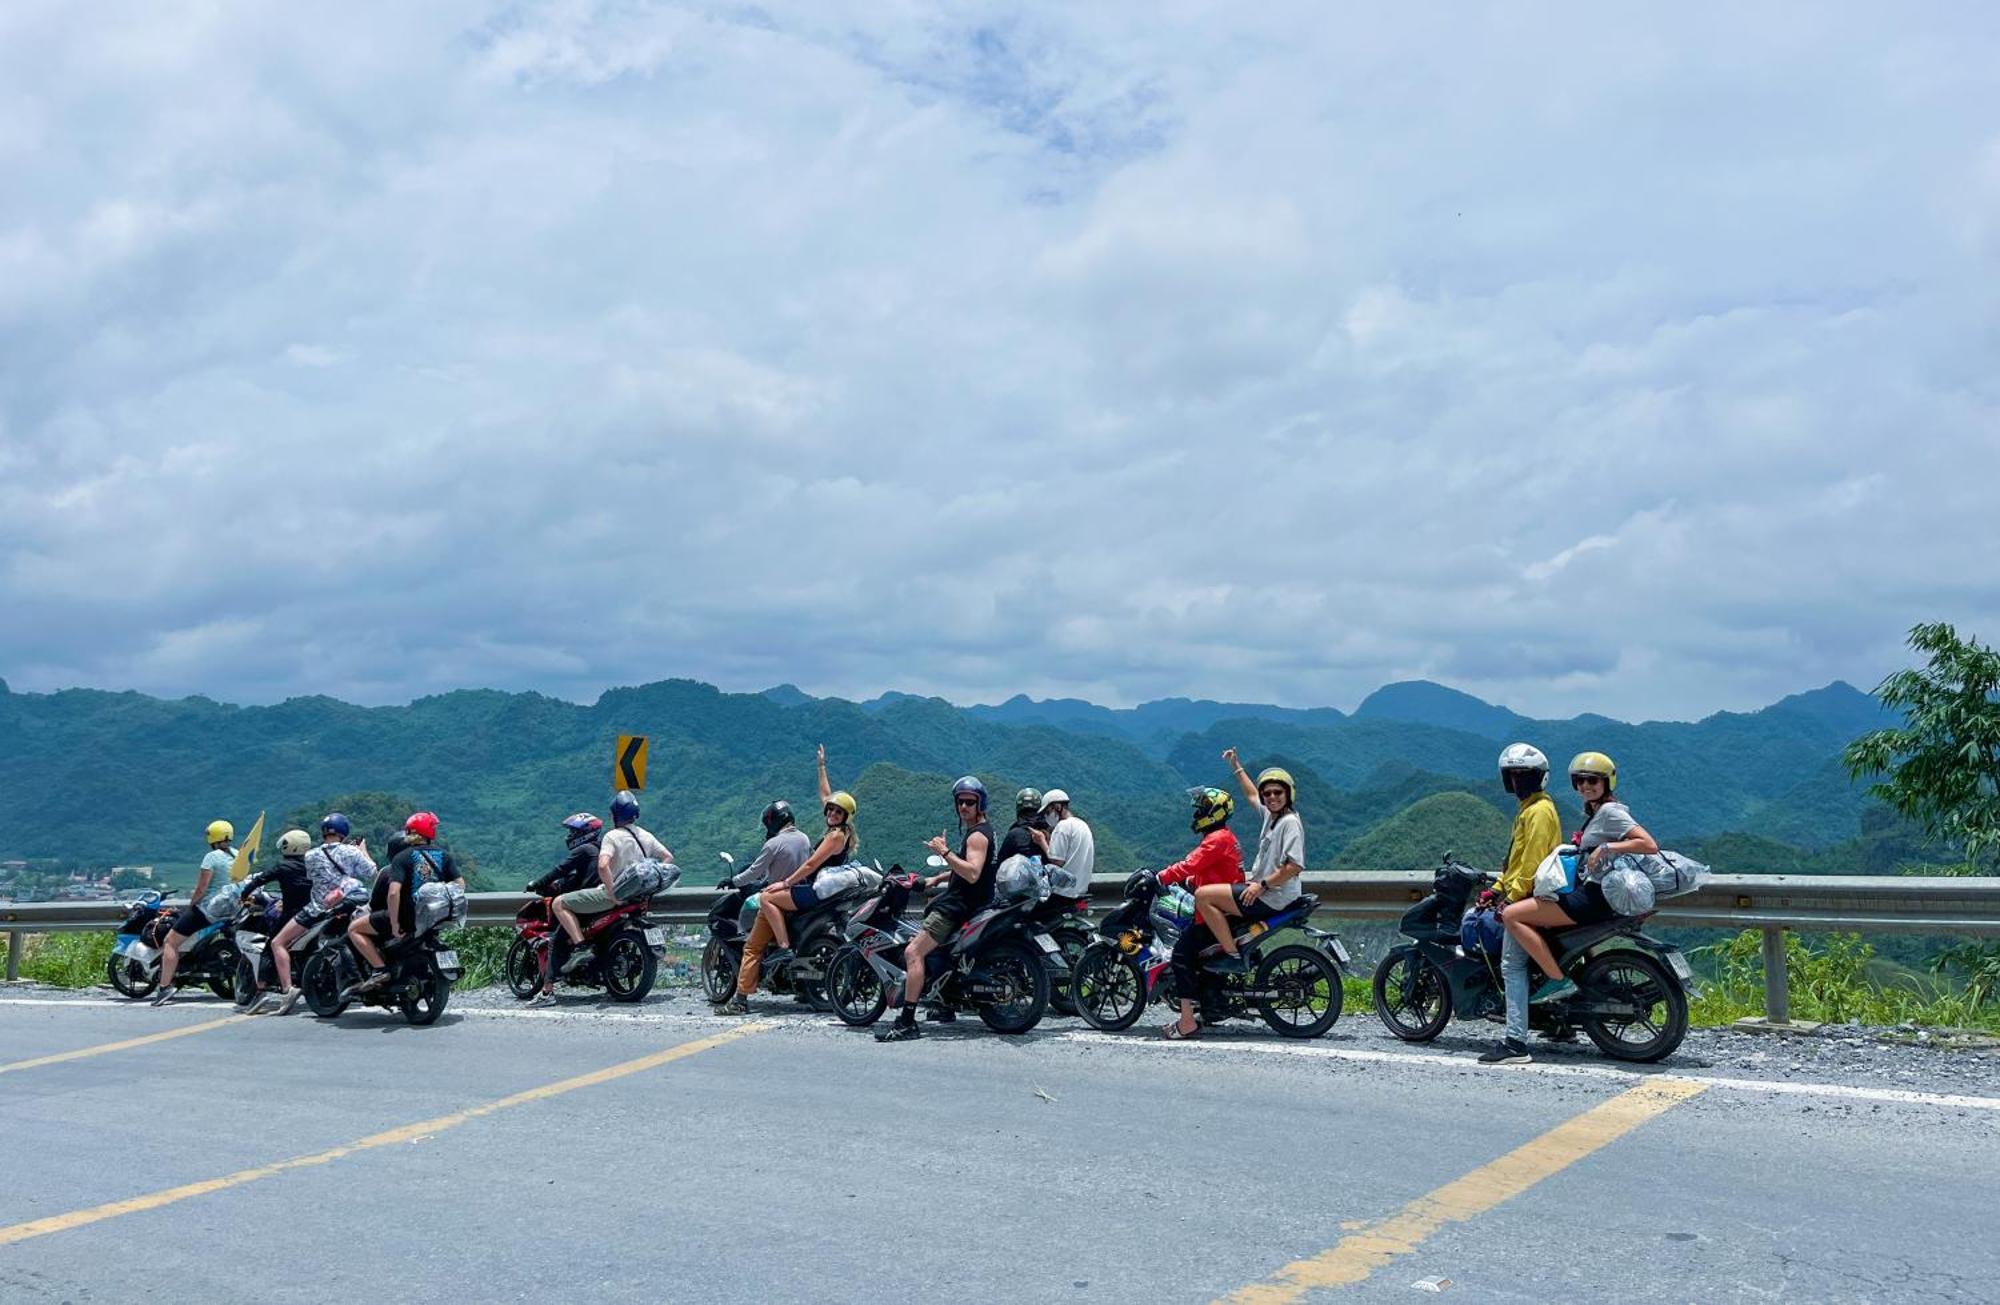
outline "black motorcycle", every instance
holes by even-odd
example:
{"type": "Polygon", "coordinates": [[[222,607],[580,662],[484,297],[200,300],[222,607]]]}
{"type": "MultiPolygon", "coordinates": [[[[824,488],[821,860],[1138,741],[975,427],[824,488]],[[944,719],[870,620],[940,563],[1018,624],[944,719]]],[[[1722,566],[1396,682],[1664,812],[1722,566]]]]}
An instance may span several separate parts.
{"type": "Polygon", "coordinates": [[[353,912],[336,912],[340,933],[322,944],[306,963],[300,982],[306,1004],[316,1016],[329,1019],[340,1016],[353,1001],[386,1009],[398,1009],[412,1026],[431,1025],[445,1012],[454,982],[464,973],[456,952],[442,944],[441,933],[465,919],[467,906],[462,884],[455,882],[422,884],[416,895],[417,927],[393,940],[376,939],[390,977],[383,984],[366,991],[353,991],[365,973],[345,928],[353,912]]]}
{"type": "MultiPolygon", "coordinates": [[[[873,891],[873,887],[858,885],[790,915],[787,924],[793,944],[790,956],[767,957],[760,976],[759,991],[792,996],[818,1012],[829,1010],[824,986],[831,959],[842,943],[847,911],[873,891]]],[[[724,1002],[736,988],[738,971],[754,915],[744,908],[758,889],[733,887],[726,877],[716,885],[722,892],[707,913],[709,940],[704,950],[701,972],[704,991],[712,1003],[724,1002]]],[[[735,859],[726,852],[719,857],[733,872],[735,859]]]]}
{"type": "MultiPolygon", "coordinates": [[[[1211,943],[1198,957],[1195,1000],[1200,1020],[1207,1025],[1256,1013],[1273,1030],[1288,1037],[1313,1038],[1327,1033],[1343,1010],[1342,967],[1350,959],[1336,935],[1305,925],[1320,903],[1314,895],[1304,894],[1264,922],[1238,922],[1237,945],[1248,966],[1243,973],[1215,973],[1205,963],[1222,954],[1220,943],[1211,943]],[[1271,947],[1269,943],[1288,930],[1306,939],[1271,947]]],[[[1168,903],[1155,871],[1142,869],[1127,877],[1121,904],[1102,921],[1073,974],[1073,997],[1079,1014],[1094,1028],[1111,1032],[1131,1027],[1155,997],[1172,1006],[1180,1000],[1170,966],[1172,947],[1193,920],[1185,893],[1168,903]]]]}
{"type": "MultiPolygon", "coordinates": [[[[1529,1028],[1561,1040],[1580,1028],[1601,1051],[1623,1061],[1656,1062],[1679,1048],[1688,1028],[1688,990],[1693,971],[1681,949],[1641,932],[1645,915],[1550,931],[1546,934],[1560,969],[1576,986],[1575,993],[1529,1004],[1529,1028]]],[[[1433,892],[1406,912],[1398,930],[1413,942],[1392,948],[1381,960],[1373,979],[1374,1005],[1387,1029],[1408,1042],[1431,1042],[1455,1018],[1505,1022],[1505,1003],[1499,956],[1480,951],[1468,953],[1460,944],[1460,925],[1475,894],[1493,884],[1494,876],[1457,862],[1448,851],[1433,878],[1433,892]]],[[[1548,982],[1530,965],[1531,983],[1538,987],[1548,982]]]]}
{"type": "MultiPolygon", "coordinates": [[[[1090,900],[1088,896],[1072,897],[1054,892],[1032,912],[1031,921],[1041,927],[1056,941],[1067,970],[1071,975],[1096,932],[1089,917],[1090,900]]],[[[1074,1015],[1078,1013],[1073,999],[1071,983],[1051,981],[1050,1004],[1059,1015],[1074,1015]]]]}

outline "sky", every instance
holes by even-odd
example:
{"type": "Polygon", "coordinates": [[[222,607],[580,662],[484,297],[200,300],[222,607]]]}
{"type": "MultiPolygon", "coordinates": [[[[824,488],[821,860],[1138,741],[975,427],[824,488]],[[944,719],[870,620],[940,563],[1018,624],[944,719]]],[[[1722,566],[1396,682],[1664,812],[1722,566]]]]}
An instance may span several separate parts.
{"type": "Polygon", "coordinates": [[[591,700],[606,687],[673,677],[864,698],[892,688],[973,703],[1024,693],[1123,705],[1170,695],[1347,707],[1385,681],[1431,677],[1531,714],[1690,718],[1846,678],[1866,688],[1907,659],[1904,632],[1923,619],[2000,639],[2000,10],[1991,5],[1434,6],[841,4],[75,4],[12,0],[0,20],[0,673],[16,692],[88,686],[261,703],[314,692],[372,704],[480,685],[591,700]]]}

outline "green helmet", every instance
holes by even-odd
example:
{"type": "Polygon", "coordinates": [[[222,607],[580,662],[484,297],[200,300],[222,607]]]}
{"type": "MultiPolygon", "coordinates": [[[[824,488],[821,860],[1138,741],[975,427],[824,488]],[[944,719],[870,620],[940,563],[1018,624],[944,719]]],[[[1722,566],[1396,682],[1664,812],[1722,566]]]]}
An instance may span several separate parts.
{"type": "Polygon", "coordinates": [[[1043,800],[1041,791],[1032,787],[1024,787],[1016,794],[1016,805],[1017,815],[1034,815],[1040,812],[1043,800]]]}

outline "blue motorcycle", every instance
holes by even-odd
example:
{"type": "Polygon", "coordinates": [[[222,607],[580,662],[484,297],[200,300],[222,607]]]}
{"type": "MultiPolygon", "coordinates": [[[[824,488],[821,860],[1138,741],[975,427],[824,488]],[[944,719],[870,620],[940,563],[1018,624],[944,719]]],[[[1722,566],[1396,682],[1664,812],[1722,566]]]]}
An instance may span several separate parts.
{"type": "MultiPolygon", "coordinates": [[[[106,980],[120,995],[135,999],[150,996],[158,987],[161,949],[179,908],[168,906],[159,891],[153,891],[127,905],[127,915],[120,925],[106,967],[106,980]]],[[[206,984],[215,995],[228,1001],[234,998],[239,954],[232,936],[236,912],[232,909],[225,920],[210,924],[187,940],[175,978],[175,989],[206,984]]]]}

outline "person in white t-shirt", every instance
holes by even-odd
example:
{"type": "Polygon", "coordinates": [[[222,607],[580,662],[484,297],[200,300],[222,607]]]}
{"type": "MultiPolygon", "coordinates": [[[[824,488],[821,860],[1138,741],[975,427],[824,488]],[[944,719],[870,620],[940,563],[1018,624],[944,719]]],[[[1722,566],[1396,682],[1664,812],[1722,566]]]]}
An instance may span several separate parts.
{"type": "MultiPolygon", "coordinates": [[[[617,905],[613,889],[617,874],[641,859],[670,863],[674,856],[657,838],[636,823],[640,808],[636,797],[629,791],[620,791],[611,806],[614,828],[601,838],[598,865],[598,884],[555,897],[552,910],[574,950],[583,943],[583,927],[579,916],[599,914],[617,905]]],[[[565,974],[581,966],[591,953],[576,949],[561,969],[565,974]]]]}
{"type": "Polygon", "coordinates": [[[1046,834],[1039,829],[1033,830],[1033,837],[1045,864],[1051,869],[1050,881],[1053,892],[1069,898],[1080,898],[1088,894],[1094,869],[1094,837],[1088,824],[1072,812],[1069,795],[1061,789],[1051,789],[1045,794],[1040,814],[1051,826],[1046,834]]]}

